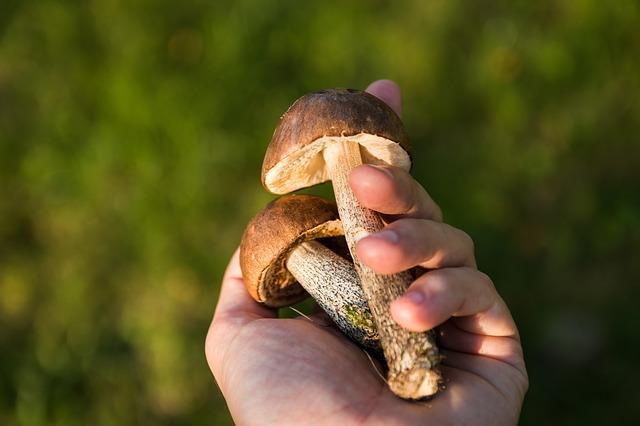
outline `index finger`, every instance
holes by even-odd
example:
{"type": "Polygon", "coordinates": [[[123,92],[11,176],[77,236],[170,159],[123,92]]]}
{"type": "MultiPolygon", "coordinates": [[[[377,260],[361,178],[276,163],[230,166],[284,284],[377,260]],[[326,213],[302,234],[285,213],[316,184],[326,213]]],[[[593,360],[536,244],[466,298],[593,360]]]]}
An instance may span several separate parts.
{"type": "Polygon", "coordinates": [[[358,200],[363,206],[396,219],[402,217],[407,218],[430,219],[438,222],[442,222],[442,212],[440,208],[433,200],[424,188],[407,172],[399,168],[391,166],[384,166],[362,165],[352,171],[349,178],[349,183],[354,194],[358,200]]]}

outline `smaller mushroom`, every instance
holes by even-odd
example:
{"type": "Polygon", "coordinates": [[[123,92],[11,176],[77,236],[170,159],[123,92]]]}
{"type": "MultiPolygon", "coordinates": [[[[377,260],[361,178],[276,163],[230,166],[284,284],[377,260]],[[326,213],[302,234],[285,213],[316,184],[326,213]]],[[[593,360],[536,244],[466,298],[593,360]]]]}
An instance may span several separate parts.
{"type": "Polygon", "coordinates": [[[335,205],[319,197],[304,195],[292,195],[279,198],[269,204],[250,221],[243,236],[240,247],[240,262],[243,276],[249,292],[255,300],[272,307],[282,307],[301,301],[309,294],[330,317],[344,334],[364,347],[379,350],[379,337],[356,272],[352,263],[339,255],[317,240],[321,239],[328,244],[344,235],[335,205]]]}

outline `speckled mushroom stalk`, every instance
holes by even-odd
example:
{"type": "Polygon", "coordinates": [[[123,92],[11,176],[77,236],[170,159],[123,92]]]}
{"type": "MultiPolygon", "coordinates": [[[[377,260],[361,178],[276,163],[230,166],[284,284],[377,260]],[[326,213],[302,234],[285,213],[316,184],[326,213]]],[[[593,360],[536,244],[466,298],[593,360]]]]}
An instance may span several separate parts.
{"type": "Polygon", "coordinates": [[[342,228],[335,205],[319,197],[304,195],[293,195],[279,198],[268,205],[251,220],[243,236],[240,251],[240,261],[246,285],[251,295],[258,301],[273,307],[287,306],[311,295],[345,335],[365,348],[380,350],[379,337],[353,264],[317,240],[319,238],[342,238],[342,228]]]}
{"type": "Polygon", "coordinates": [[[364,347],[380,350],[379,337],[373,319],[360,285],[358,276],[352,264],[317,241],[309,241],[297,245],[291,252],[286,262],[287,268],[300,284],[328,315],[343,333],[352,340],[364,347]]]}
{"type": "Polygon", "coordinates": [[[389,370],[388,381],[391,391],[404,399],[419,399],[434,395],[439,390],[441,379],[438,367],[441,357],[436,346],[434,332],[416,333],[402,328],[392,319],[389,307],[394,300],[402,295],[413,279],[409,272],[381,276],[360,262],[354,248],[358,240],[383,228],[384,223],[378,214],[360,205],[351,190],[347,180],[352,169],[364,163],[390,165],[409,170],[411,162],[408,152],[408,138],[399,117],[382,101],[368,93],[346,89],[333,89],[310,94],[298,99],[282,117],[267,151],[263,165],[263,185],[273,193],[283,194],[331,179],[346,240],[376,325],[389,370]]]}

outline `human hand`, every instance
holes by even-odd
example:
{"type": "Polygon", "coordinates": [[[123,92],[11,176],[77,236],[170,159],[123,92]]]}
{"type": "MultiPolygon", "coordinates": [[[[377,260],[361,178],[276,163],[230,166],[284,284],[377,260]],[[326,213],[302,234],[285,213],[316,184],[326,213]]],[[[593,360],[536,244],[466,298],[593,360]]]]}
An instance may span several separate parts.
{"type": "MultiPolygon", "coordinates": [[[[516,423],[528,383],[518,331],[506,305],[487,276],[477,270],[472,241],[465,233],[443,223],[441,211],[424,189],[408,173],[396,168],[364,165],[351,172],[350,183],[354,194],[363,205],[382,214],[389,223],[383,231],[361,239],[356,247],[360,260],[378,273],[394,273],[416,266],[430,269],[411,285],[406,294],[391,305],[391,314],[400,325],[415,332],[437,328],[440,348],[445,357],[442,366],[447,388],[430,401],[421,403],[403,401],[392,394],[365,353],[333,328],[322,325],[322,315],[312,316],[313,322],[305,318],[279,319],[276,311],[256,303],[245,290],[236,252],[225,274],[219,299],[206,342],[207,360],[237,424],[419,424],[423,423],[438,424],[508,425],[516,423]]],[[[378,81],[369,86],[368,91],[384,100],[400,114],[400,91],[393,82],[378,81]]]]}

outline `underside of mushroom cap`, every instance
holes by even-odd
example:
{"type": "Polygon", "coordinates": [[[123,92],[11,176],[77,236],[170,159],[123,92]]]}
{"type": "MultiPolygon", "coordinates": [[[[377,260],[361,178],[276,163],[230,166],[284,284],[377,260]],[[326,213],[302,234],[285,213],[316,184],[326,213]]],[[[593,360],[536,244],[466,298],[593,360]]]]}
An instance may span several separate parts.
{"type": "Polygon", "coordinates": [[[322,198],[308,195],[290,195],[276,199],[268,205],[251,220],[246,229],[240,245],[240,262],[244,280],[249,292],[254,299],[272,307],[281,307],[295,303],[307,297],[306,292],[286,268],[285,264],[290,251],[302,242],[320,238],[343,236],[343,229],[334,204],[322,198]]]}
{"type": "Polygon", "coordinates": [[[388,105],[376,97],[366,92],[349,89],[331,89],[306,95],[297,100],[281,118],[265,155],[262,170],[262,182],[266,189],[273,193],[284,194],[329,180],[322,154],[327,145],[343,140],[349,140],[359,142],[364,163],[390,165],[409,170],[411,166],[408,136],[399,117],[388,105]]]}

